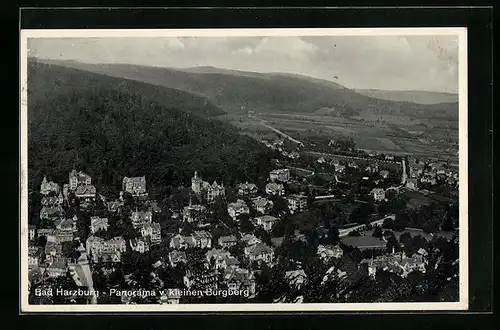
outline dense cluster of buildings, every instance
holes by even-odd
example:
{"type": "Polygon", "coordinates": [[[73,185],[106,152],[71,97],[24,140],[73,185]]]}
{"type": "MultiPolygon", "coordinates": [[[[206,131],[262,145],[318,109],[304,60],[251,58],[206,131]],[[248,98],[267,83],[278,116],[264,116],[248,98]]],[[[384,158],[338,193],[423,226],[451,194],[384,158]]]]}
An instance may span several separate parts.
{"type": "MultiPolygon", "coordinates": [[[[250,300],[257,293],[256,282],[260,267],[264,264],[272,268],[277,263],[276,248],[282,244],[283,237],[272,237],[270,245],[254,234],[257,227],[270,234],[278,223],[284,219],[283,214],[273,212],[276,199],[282,199],[291,215],[307,211],[310,206],[308,193],[289,192],[288,185],[296,181],[289,168],[283,167],[270,171],[266,185],[261,187],[251,182],[239,183],[233,187],[237,197],[234,201],[227,202],[225,185],[204,181],[196,171],[191,180],[190,192],[193,198],[179,209],[180,216],[176,219],[182,223],[189,224],[195,229],[189,232],[180,231],[174,233],[164,232],[156,216],[162,209],[157,202],[149,198],[145,176],[123,178],[121,195],[115,199],[107,199],[97,194],[90,175],[83,172],[74,170],[69,173],[68,182],[61,185],[43,178],[40,188],[41,201],[38,225],[28,227],[29,245],[28,257],[31,285],[35,284],[47,277],[58,277],[70,274],[78,286],[92,288],[92,267],[97,264],[116,265],[123,262],[123,256],[131,251],[142,254],[148,253],[157,245],[164,243],[168,252],[154,264],[154,268],[169,267],[183,267],[183,288],[169,288],[170,297],[161,297],[160,303],[179,303],[179,295],[171,293],[182,289],[211,288],[248,289],[250,300]],[[240,224],[243,217],[247,218],[255,229],[251,232],[239,232],[221,236],[214,235],[213,224],[209,220],[215,200],[221,200],[229,217],[236,224],[240,224]],[[91,215],[89,219],[83,219],[70,212],[70,206],[76,201],[81,208],[88,209],[98,197],[104,202],[106,211],[91,215]],[[110,218],[115,215],[126,217],[136,234],[130,239],[112,229],[110,218]],[[201,261],[201,266],[195,269],[192,260],[195,251],[202,251],[205,257],[201,261]],[[135,207],[124,213],[126,193],[135,200],[135,207]],[[86,228],[88,235],[82,236],[82,227],[86,228]]],[[[386,191],[404,189],[418,190],[421,183],[432,185],[441,182],[457,186],[458,178],[456,173],[439,164],[409,158],[407,176],[398,187],[385,188],[375,187],[369,192],[375,203],[387,200],[386,191]]],[[[353,269],[366,265],[368,275],[375,276],[380,269],[405,277],[412,271],[425,272],[427,252],[420,250],[415,255],[407,256],[403,253],[383,253],[377,257],[364,260],[353,269]]],[[[348,169],[360,171],[382,181],[392,176],[390,170],[380,167],[377,162],[359,165],[355,160],[339,161],[335,159],[328,163],[333,166],[333,174],[337,181],[348,169]]],[[[386,242],[380,239],[349,236],[342,242],[347,246],[363,249],[384,250],[386,242]]],[[[318,245],[317,256],[322,262],[328,263],[333,259],[341,259],[344,255],[344,249],[338,245],[318,245]]],[[[299,265],[285,272],[285,279],[291,285],[301,289],[307,281],[307,275],[299,265]]],[[[349,269],[331,270],[325,276],[347,277],[349,269]]],[[[295,231],[294,239],[305,241],[304,234],[295,231]]],[[[152,281],[161,287],[162,282],[153,272],[152,281]]],[[[319,158],[319,165],[327,163],[326,159],[319,158]]],[[[129,274],[125,274],[128,282],[133,283],[129,274]]],[[[281,145],[272,146],[284,151],[281,145]]],[[[383,161],[394,162],[394,158],[383,161]]]]}

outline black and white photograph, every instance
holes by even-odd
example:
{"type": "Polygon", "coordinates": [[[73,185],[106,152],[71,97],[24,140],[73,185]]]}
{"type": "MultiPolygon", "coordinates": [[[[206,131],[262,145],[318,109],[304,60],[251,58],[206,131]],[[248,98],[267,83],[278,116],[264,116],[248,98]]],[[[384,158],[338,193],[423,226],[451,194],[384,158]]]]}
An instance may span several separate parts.
{"type": "Polygon", "coordinates": [[[466,310],[468,305],[467,176],[467,44],[465,28],[356,28],[346,29],[21,30],[21,292],[23,312],[216,311],[289,311],[466,310]]]}

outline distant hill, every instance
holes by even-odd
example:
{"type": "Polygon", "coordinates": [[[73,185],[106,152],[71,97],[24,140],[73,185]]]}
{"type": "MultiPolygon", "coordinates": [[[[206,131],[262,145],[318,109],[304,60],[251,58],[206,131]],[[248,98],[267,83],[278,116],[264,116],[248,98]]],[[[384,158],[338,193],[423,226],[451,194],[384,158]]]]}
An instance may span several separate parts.
{"type": "Polygon", "coordinates": [[[424,91],[395,91],[389,90],[367,89],[355,89],[356,92],[366,96],[372,97],[385,100],[394,101],[398,101],[411,102],[419,104],[436,104],[443,103],[458,102],[458,94],[424,91]]]}
{"type": "Polygon", "coordinates": [[[60,96],[61,95],[68,95],[68,92],[72,92],[76,89],[84,89],[91,88],[96,91],[104,85],[109,84],[114,90],[120,90],[125,92],[131,90],[135,93],[139,93],[164,106],[177,108],[185,111],[207,116],[217,116],[225,113],[224,111],[212,103],[208,98],[159,85],[149,84],[133,79],[114,79],[105,75],[89,74],[87,69],[83,71],[79,70],[79,62],[71,61],[67,61],[72,65],[59,66],[34,59],[30,59],[28,65],[28,79],[32,80],[41,79],[46,80],[51,83],[33,82],[38,87],[28,90],[30,100],[36,100],[60,96]]]}
{"type": "Polygon", "coordinates": [[[216,107],[207,102],[204,109],[198,106],[205,102],[202,98],[183,92],[114,77],[29,61],[28,66],[28,107],[29,187],[38,187],[44,175],[60,183],[67,181],[67,174],[74,168],[90,173],[101,194],[115,193],[120,189],[123,176],[145,175],[150,192],[163,192],[167,187],[187,183],[196,169],[206,180],[215,180],[228,184],[261,178],[265,181],[270,164],[267,149],[250,137],[241,135],[233,126],[209,117],[198,115],[201,109],[217,111],[216,107]]]}
{"type": "Polygon", "coordinates": [[[91,64],[50,60],[51,62],[66,66],[103,74],[130,79],[181,90],[208,98],[227,113],[244,113],[250,110],[257,112],[311,113],[328,109],[331,115],[351,116],[364,112],[371,112],[395,115],[401,114],[427,118],[437,117],[458,118],[458,102],[443,103],[438,106],[398,101],[390,101],[364,95],[333,82],[295,74],[275,73],[264,73],[244,72],[207,67],[179,69],[140,66],[125,64],[91,64]]]}

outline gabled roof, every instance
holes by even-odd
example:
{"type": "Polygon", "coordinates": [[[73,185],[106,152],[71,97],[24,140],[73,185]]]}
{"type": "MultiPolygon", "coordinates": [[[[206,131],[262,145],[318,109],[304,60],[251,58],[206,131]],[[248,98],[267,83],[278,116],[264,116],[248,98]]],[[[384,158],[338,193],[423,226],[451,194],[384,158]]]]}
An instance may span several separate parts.
{"type": "Polygon", "coordinates": [[[229,252],[219,249],[214,248],[208,251],[207,250],[206,256],[207,260],[211,260],[212,258],[216,258],[220,257],[229,256],[230,254],[229,252]]]}
{"type": "Polygon", "coordinates": [[[256,220],[260,220],[262,222],[275,222],[279,220],[279,219],[273,216],[267,215],[263,215],[265,216],[260,216],[255,218],[256,220]]]}
{"type": "Polygon", "coordinates": [[[237,241],[237,239],[234,235],[231,235],[227,236],[223,236],[219,237],[218,242],[220,243],[229,242],[233,242],[237,241]]]}
{"type": "Polygon", "coordinates": [[[209,232],[205,231],[194,231],[193,235],[191,235],[195,238],[198,238],[203,239],[201,238],[210,239],[212,238],[212,236],[209,232]]]}
{"type": "Polygon", "coordinates": [[[271,204],[273,203],[269,200],[265,198],[262,197],[252,198],[252,203],[257,207],[264,207],[271,204]]]}
{"type": "Polygon", "coordinates": [[[75,193],[76,195],[95,194],[96,194],[96,189],[94,185],[79,185],[81,186],[77,186],[75,193]]]}
{"type": "Polygon", "coordinates": [[[273,252],[273,249],[269,247],[264,243],[261,242],[249,247],[245,248],[247,254],[254,255],[259,255],[263,253],[269,253],[273,252]]]}
{"type": "Polygon", "coordinates": [[[169,259],[174,263],[182,261],[186,262],[187,258],[186,253],[183,251],[174,250],[169,253],[169,259]]]}

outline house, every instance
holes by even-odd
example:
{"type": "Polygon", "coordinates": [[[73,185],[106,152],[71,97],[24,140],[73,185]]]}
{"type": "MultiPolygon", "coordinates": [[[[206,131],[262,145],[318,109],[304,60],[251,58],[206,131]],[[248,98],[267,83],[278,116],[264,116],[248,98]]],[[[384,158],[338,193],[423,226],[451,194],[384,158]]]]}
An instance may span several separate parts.
{"type": "Polygon", "coordinates": [[[302,269],[298,269],[300,270],[294,270],[286,271],[285,274],[285,280],[289,283],[290,287],[294,287],[299,290],[300,290],[303,285],[307,282],[307,276],[304,270],[302,269]]]}
{"type": "Polygon", "coordinates": [[[94,262],[96,262],[96,263],[100,261],[105,262],[108,263],[120,263],[121,261],[121,251],[119,250],[112,250],[108,251],[102,251],[100,255],[100,260],[99,259],[94,257],[94,262]]]}
{"type": "Polygon", "coordinates": [[[61,206],[44,206],[40,211],[40,219],[47,219],[56,218],[62,216],[63,212],[63,210],[61,206]]]}
{"type": "Polygon", "coordinates": [[[71,230],[63,230],[57,229],[54,234],[55,238],[55,241],[61,243],[74,241],[74,232],[71,230]]]}
{"type": "Polygon", "coordinates": [[[93,234],[100,230],[105,231],[107,231],[109,226],[108,219],[109,218],[101,218],[96,216],[92,216],[90,220],[91,220],[90,227],[92,235],[93,234]]]}
{"type": "Polygon", "coordinates": [[[55,277],[65,276],[68,269],[67,266],[68,263],[66,258],[59,257],[52,260],[50,264],[45,269],[46,274],[50,277],[54,278],[55,277]]]}
{"type": "Polygon", "coordinates": [[[348,167],[356,169],[360,168],[359,167],[357,163],[353,161],[352,161],[348,163],[348,167]]]}
{"type": "Polygon", "coordinates": [[[289,154],[289,158],[293,159],[297,159],[301,157],[300,156],[299,152],[295,151],[294,151],[289,154]]]}
{"type": "Polygon", "coordinates": [[[298,194],[294,194],[287,197],[287,201],[289,209],[292,214],[296,212],[301,212],[306,209],[307,205],[307,197],[306,195],[298,194]]]}
{"type": "Polygon", "coordinates": [[[81,185],[91,185],[91,177],[87,174],[81,171],[77,172],[74,168],[70,173],[69,176],[69,189],[72,191],[76,190],[77,187],[81,185]]]}
{"type": "Polygon", "coordinates": [[[256,185],[255,184],[246,182],[238,185],[237,190],[238,195],[243,196],[251,196],[255,195],[258,191],[258,189],[256,185]]]}
{"type": "Polygon", "coordinates": [[[104,257],[107,259],[112,261],[117,259],[117,258],[121,260],[121,252],[126,252],[126,240],[122,237],[115,237],[109,240],[105,240],[99,237],[91,235],[87,239],[86,243],[86,247],[87,255],[90,255],[94,261],[94,262],[98,262],[100,257],[104,257]],[[110,252],[120,252],[115,254],[111,254],[110,252]]]}
{"type": "Polygon", "coordinates": [[[281,196],[285,193],[283,184],[276,183],[274,182],[270,182],[272,183],[268,183],[265,188],[266,194],[270,195],[274,195],[281,196]]]}
{"type": "Polygon", "coordinates": [[[142,227],[144,224],[153,222],[152,221],[152,213],[149,211],[139,211],[135,210],[137,211],[132,212],[130,219],[131,219],[133,227],[137,229],[138,228],[142,227]]]}
{"type": "Polygon", "coordinates": [[[246,235],[242,236],[241,241],[247,246],[251,246],[262,242],[261,240],[254,235],[252,234],[244,234],[246,235]]]}
{"type": "Polygon", "coordinates": [[[119,211],[124,204],[124,202],[120,200],[116,200],[114,201],[109,201],[107,204],[107,208],[109,212],[114,212],[112,213],[119,211]]]}
{"type": "Polygon", "coordinates": [[[350,247],[357,248],[362,251],[367,250],[385,250],[386,246],[386,242],[384,240],[374,237],[370,235],[366,235],[364,236],[346,236],[341,238],[341,242],[345,245],[350,247]]]}
{"type": "Polygon", "coordinates": [[[262,226],[264,230],[269,231],[270,231],[276,222],[280,220],[279,219],[275,217],[267,215],[262,216],[258,217],[257,217],[253,219],[253,222],[255,226],[262,226]]]}
{"type": "Polygon", "coordinates": [[[171,267],[175,267],[179,264],[181,263],[186,264],[187,262],[187,257],[185,252],[183,251],[174,250],[169,253],[168,258],[171,267]]]}
{"type": "Polygon", "coordinates": [[[274,257],[274,253],[273,249],[269,247],[264,243],[258,243],[256,244],[251,246],[245,247],[244,252],[245,256],[247,256],[250,260],[251,261],[270,263],[273,261],[274,257]]]}
{"type": "Polygon", "coordinates": [[[177,234],[177,235],[171,238],[169,246],[173,249],[179,249],[194,248],[196,245],[196,243],[192,236],[184,236],[180,234],[177,234]]]}
{"type": "Polygon", "coordinates": [[[321,158],[317,159],[317,163],[321,164],[326,163],[326,161],[325,157],[319,157],[321,158]]]}
{"type": "Polygon", "coordinates": [[[370,164],[372,165],[368,165],[365,169],[365,171],[370,173],[374,173],[378,172],[379,167],[378,166],[377,164],[370,164]]]}
{"type": "Polygon", "coordinates": [[[209,248],[211,248],[212,239],[212,235],[209,232],[205,231],[194,231],[193,235],[192,233],[192,238],[193,238],[195,242],[195,246],[202,249],[209,248]]]}
{"type": "Polygon", "coordinates": [[[225,189],[223,185],[219,185],[215,180],[211,185],[203,185],[206,190],[206,196],[207,202],[211,203],[215,201],[215,199],[220,198],[225,196],[225,189]]]}
{"type": "Polygon", "coordinates": [[[96,194],[96,190],[95,186],[88,184],[90,185],[78,185],[75,190],[75,197],[80,200],[87,202],[95,200],[96,194]]]}
{"type": "Polygon", "coordinates": [[[429,184],[434,185],[436,184],[436,180],[435,176],[428,175],[424,175],[420,178],[420,182],[429,184]]]}
{"type": "Polygon", "coordinates": [[[337,245],[319,245],[317,250],[317,254],[320,260],[327,262],[328,261],[332,258],[339,259],[341,258],[343,254],[343,250],[337,245]]]}
{"type": "Polygon", "coordinates": [[[32,225],[29,225],[28,228],[28,238],[31,242],[33,240],[37,237],[36,234],[36,226],[32,225]]]}
{"type": "Polygon", "coordinates": [[[380,188],[373,188],[370,193],[373,197],[375,201],[379,202],[384,200],[385,198],[385,193],[384,189],[380,188]]]}
{"type": "Polygon", "coordinates": [[[59,192],[59,195],[55,196],[43,196],[41,200],[41,205],[44,206],[58,206],[63,204],[64,200],[62,193],[63,192],[59,192]]]}
{"type": "Polygon", "coordinates": [[[249,214],[249,209],[247,205],[243,200],[239,199],[237,201],[233,203],[229,203],[227,207],[228,213],[233,220],[237,220],[238,216],[242,214],[249,214]]]}
{"type": "Polygon", "coordinates": [[[207,268],[203,272],[199,273],[200,272],[194,272],[187,268],[183,281],[185,286],[188,290],[193,289],[193,291],[197,289],[206,290],[212,290],[217,289],[218,285],[218,274],[217,270],[213,269],[213,270],[207,268]]]}
{"type": "Polygon", "coordinates": [[[124,177],[122,181],[122,191],[125,193],[129,193],[133,196],[136,197],[143,196],[147,196],[146,187],[146,181],[145,176],[140,176],[142,177],[124,177]]]}
{"type": "Polygon", "coordinates": [[[59,218],[54,221],[54,225],[57,230],[61,231],[72,232],[76,232],[77,230],[76,224],[78,219],[77,219],[76,215],[71,218],[59,218]]]}
{"type": "Polygon", "coordinates": [[[56,183],[52,181],[48,181],[45,175],[42,181],[40,189],[40,193],[43,195],[55,194],[56,195],[60,193],[60,186],[56,183]]]}
{"type": "Polygon", "coordinates": [[[196,195],[205,197],[208,202],[213,202],[217,198],[225,196],[225,189],[222,184],[221,186],[215,181],[211,184],[205,181],[204,182],[195,170],[194,176],[192,178],[192,184],[191,186],[192,190],[196,195]]]}
{"type": "Polygon", "coordinates": [[[161,241],[161,228],[159,223],[145,223],[141,229],[141,235],[144,237],[150,237],[150,240],[152,245],[159,244],[161,241]]]}
{"type": "Polygon", "coordinates": [[[62,245],[58,242],[47,241],[46,245],[44,250],[45,258],[50,261],[62,255],[62,245]]]}
{"type": "Polygon", "coordinates": [[[269,212],[271,210],[273,206],[273,202],[263,197],[257,197],[252,199],[252,203],[255,210],[261,214],[265,214],[269,212]]]}
{"type": "Polygon", "coordinates": [[[183,221],[192,222],[202,223],[205,222],[207,215],[207,210],[205,206],[201,205],[192,205],[190,202],[190,205],[183,208],[183,221]]]}
{"type": "Polygon", "coordinates": [[[55,235],[56,229],[54,228],[41,228],[37,230],[37,236],[40,237],[44,236],[46,237],[51,235],[55,235]]]}
{"type": "Polygon", "coordinates": [[[224,274],[224,281],[228,288],[228,290],[241,290],[248,292],[248,297],[254,297],[256,290],[256,281],[255,277],[254,272],[243,268],[236,267],[234,268],[227,268],[224,274]]]}
{"type": "Polygon", "coordinates": [[[277,170],[273,170],[269,173],[269,177],[272,182],[277,181],[283,182],[287,182],[290,181],[290,170],[288,169],[275,169],[277,170]]]}
{"type": "Polygon", "coordinates": [[[68,200],[69,190],[69,184],[65,183],[66,184],[63,184],[62,192],[64,200],[68,200]]]}
{"type": "Polygon", "coordinates": [[[140,253],[144,253],[149,251],[149,245],[148,241],[144,238],[133,238],[135,239],[130,239],[129,244],[132,250],[140,253]]]}
{"type": "Polygon", "coordinates": [[[409,178],[406,183],[406,187],[413,190],[417,190],[418,188],[418,184],[417,180],[413,178],[409,178]]]}
{"type": "Polygon", "coordinates": [[[379,174],[382,178],[387,179],[389,176],[389,171],[387,170],[381,170],[379,173],[379,174]]]}
{"type": "Polygon", "coordinates": [[[30,269],[34,267],[38,267],[40,263],[41,253],[42,252],[40,248],[36,246],[29,246],[28,251],[28,266],[30,269]]]}
{"type": "Polygon", "coordinates": [[[234,235],[231,235],[227,236],[222,236],[218,238],[218,245],[223,248],[229,248],[236,245],[237,243],[237,239],[234,235]]]}
{"type": "Polygon", "coordinates": [[[341,164],[337,164],[333,166],[335,166],[335,172],[340,174],[345,172],[346,166],[341,164]]]}
{"type": "Polygon", "coordinates": [[[222,262],[225,257],[229,257],[230,255],[231,254],[227,251],[214,248],[206,252],[206,259],[208,263],[213,263],[216,269],[220,268],[222,262]]]}
{"type": "Polygon", "coordinates": [[[425,273],[426,271],[426,261],[424,257],[417,253],[410,257],[407,257],[403,251],[402,253],[395,253],[379,256],[377,258],[365,259],[360,262],[360,264],[367,264],[368,268],[368,275],[375,277],[378,270],[388,271],[389,272],[394,273],[404,278],[410,273],[414,271],[425,273]]]}
{"type": "Polygon", "coordinates": [[[164,290],[164,294],[160,296],[159,303],[162,304],[179,304],[182,293],[180,289],[173,288],[169,288],[169,289],[164,290]]]}
{"type": "Polygon", "coordinates": [[[219,260],[218,261],[216,267],[220,268],[225,270],[229,268],[233,268],[238,267],[240,263],[237,258],[236,258],[233,256],[226,256],[219,260]]]}

